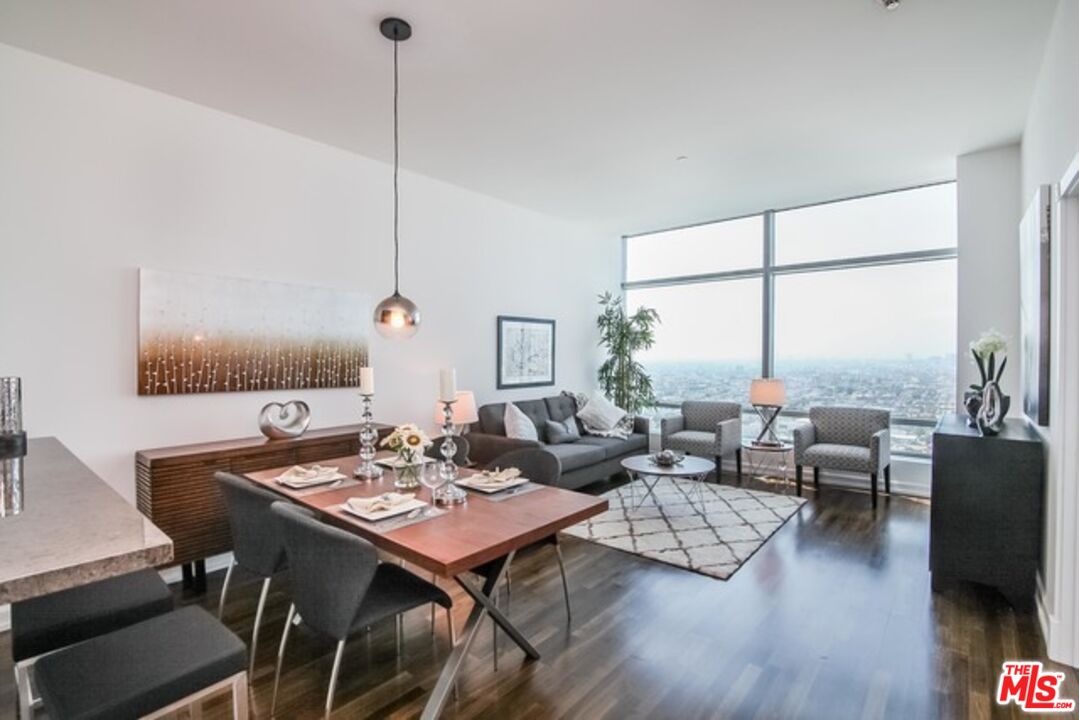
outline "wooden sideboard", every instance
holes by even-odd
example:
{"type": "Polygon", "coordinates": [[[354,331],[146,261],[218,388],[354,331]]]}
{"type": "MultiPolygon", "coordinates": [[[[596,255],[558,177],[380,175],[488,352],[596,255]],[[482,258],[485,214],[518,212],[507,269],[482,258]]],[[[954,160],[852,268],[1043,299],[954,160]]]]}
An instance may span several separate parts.
{"type": "MultiPolygon", "coordinates": [[[[183,565],[185,585],[194,580],[201,582],[205,576],[205,558],[231,550],[230,532],[224,506],[213,478],[214,472],[223,471],[240,474],[292,464],[306,464],[359,452],[359,424],[308,431],[300,438],[271,440],[264,436],[144,450],[135,453],[137,508],[174,541],[174,563],[183,565]]],[[[391,430],[391,426],[379,425],[380,439],[391,430]]]]}

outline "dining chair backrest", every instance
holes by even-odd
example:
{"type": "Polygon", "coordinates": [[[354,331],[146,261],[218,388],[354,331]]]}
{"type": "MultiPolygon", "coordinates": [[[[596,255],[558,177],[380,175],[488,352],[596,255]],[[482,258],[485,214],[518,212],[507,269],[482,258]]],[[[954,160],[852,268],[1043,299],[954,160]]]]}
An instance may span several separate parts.
{"type": "MultiPolygon", "coordinates": [[[[464,466],[468,464],[468,460],[470,447],[467,439],[462,436],[454,436],[454,442],[456,446],[456,450],[453,456],[454,463],[459,466],[464,466]]],[[[426,451],[426,456],[438,460],[442,460],[441,448],[446,437],[439,437],[434,439],[432,444],[426,451]]]]}
{"type": "Polygon", "coordinates": [[[314,517],[310,513],[287,502],[280,501],[273,504],[272,511],[283,534],[291,572],[293,603],[305,624],[337,640],[346,640],[353,621],[375,574],[378,563],[376,549],[370,542],[348,532],[331,526],[314,517]]]}
{"type": "Polygon", "coordinates": [[[557,486],[562,472],[561,463],[558,457],[541,448],[521,448],[504,453],[487,464],[486,469],[490,470],[514,467],[520,470],[522,476],[538,484],[553,486],[557,486]]]}
{"type": "Polygon", "coordinates": [[[270,511],[271,504],[280,500],[279,496],[239,476],[224,472],[216,472],[215,478],[224,499],[231,531],[234,557],[238,565],[263,577],[271,576],[284,565],[285,553],[281,532],[270,511]]]}

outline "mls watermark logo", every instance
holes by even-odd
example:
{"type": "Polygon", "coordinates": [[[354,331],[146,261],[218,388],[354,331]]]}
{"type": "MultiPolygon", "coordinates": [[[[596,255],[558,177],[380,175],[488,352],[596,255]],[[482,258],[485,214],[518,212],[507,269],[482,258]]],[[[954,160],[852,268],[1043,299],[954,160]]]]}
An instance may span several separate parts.
{"type": "Polygon", "coordinates": [[[1016,704],[1025,712],[1051,713],[1056,712],[1072,712],[1075,708],[1075,701],[1059,696],[1066,676],[1062,673],[1043,671],[1042,663],[1035,661],[1015,661],[1003,663],[997,691],[996,701],[998,705],[1016,704]]]}

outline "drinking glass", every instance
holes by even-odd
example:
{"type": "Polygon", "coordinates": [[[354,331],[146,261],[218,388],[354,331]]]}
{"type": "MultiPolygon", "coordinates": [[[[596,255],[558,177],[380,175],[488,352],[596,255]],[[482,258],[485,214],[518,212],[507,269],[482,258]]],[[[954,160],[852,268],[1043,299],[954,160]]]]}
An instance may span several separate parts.
{"type": "Polygon", "coordinates": [[[445,482],[439,469],[438,463],[432,462],[428,462],[423,465],[420,470],[420,483],[430,490],[431,499],[431,503],[427,511],[428,514],[433,511],[436,502],[437,491],[445,482]]]}

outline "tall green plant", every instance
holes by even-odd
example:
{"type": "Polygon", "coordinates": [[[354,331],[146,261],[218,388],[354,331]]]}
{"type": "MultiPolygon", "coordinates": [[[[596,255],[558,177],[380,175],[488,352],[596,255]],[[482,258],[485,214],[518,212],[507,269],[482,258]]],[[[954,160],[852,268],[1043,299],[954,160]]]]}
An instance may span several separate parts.
{"type": "Polygon", "coordinates": [[[635,413],[656,403],[651,379],[640,363],[634,360],[635,353],[652,347],[654,343],[654,326],[661,321],[655,309],[642,307],[632,315],[627,315],[621,297],[605,293],[599,296],[601,312],[596,322],[601,334],[600,345],[606,347],[608,357],[599,369],[598,378],[605,394],[612,402],[629,413],[635,413]]]}

